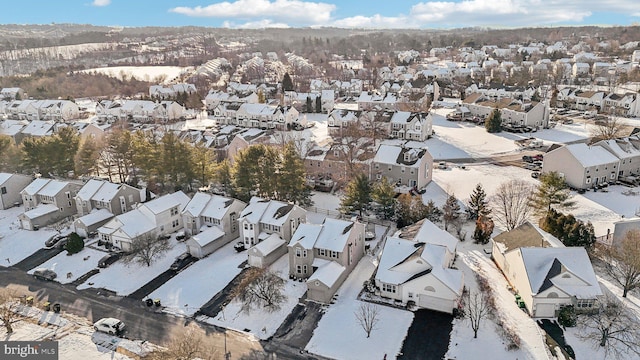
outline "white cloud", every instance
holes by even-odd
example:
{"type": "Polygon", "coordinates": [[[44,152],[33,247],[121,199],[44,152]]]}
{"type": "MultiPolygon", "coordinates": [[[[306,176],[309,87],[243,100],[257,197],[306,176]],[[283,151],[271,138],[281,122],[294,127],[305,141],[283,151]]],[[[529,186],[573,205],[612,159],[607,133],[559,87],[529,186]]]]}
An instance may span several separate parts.
{"type": "Polygon", "coordinates": [[[388,17],[377,14],[369,17],[363,16],[357,16],[336,20],[332,25],[336,27],[353,28],[415,28],[419,27],[417,23],[414,20],[402,15],[397,17],[388,17]]]}
{"type": "Polygon", "coordinates": [[[222,27],[228,28],[251,29],[279,28],[289,28],[290,26],[285,23],[275,23],[268,19],[261,20],[248,22],[241,24],[237,24],[233,22],[227,21],[223,22],[222,27]]]}
{"type": "Polygon", "coordinates": [[[92,4],[94,6],[101,7],[110,5],[111,1],[112,0],[94,0],[92,4]]]}
{"type": "Polygon", "coordinates": [[[331,13],[336,9],[336,5],[319,2],[310,2],[298,0],[238,0],[231,2],[222,2],[206,6],[186,7],[177,7],[169,10],[172,12],[194,17],[208,17],[242,19],[249,20],[248,24],[255,21],[259,22],[268,21],[277,22],[281,24],[290,23],[305,25],[324,24],[329,24],[331,17],[331,13]]]}

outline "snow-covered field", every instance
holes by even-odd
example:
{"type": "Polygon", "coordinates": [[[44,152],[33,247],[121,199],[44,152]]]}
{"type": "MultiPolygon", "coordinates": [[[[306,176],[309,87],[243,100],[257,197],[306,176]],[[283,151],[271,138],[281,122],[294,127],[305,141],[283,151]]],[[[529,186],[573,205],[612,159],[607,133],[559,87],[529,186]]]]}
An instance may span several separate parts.
{"type": "Polygon", "coordinates": [[[25,211],[23,207],[15,207],[4,210],[0,210],[0,267],[7,267],[17,263],[29,256],[44,246],[44,242],[53,235],[58,234],[54,230],[46,229],[41,229],[38,231],[33,231],[23,230],[19,228],[19,223],[17,216],[25,211]]]}
{"type": "Polygon", "coordinates": [[[76,288],[80,290],[88,288],[104,288],[116,292],[117,295],[124,296],[128,295],[132,293],[160,274],[168,269],[178,255],[186,252],[186,246],[182,243],[178,243],[174,240],[171,241],[172,248],[157,259],[148,267],[145,265],[140,265],[136,263],[126,264],[121,260],[111,265],[97,274],[91,277],[76,288]]]}
{"type": "Polygon", "coordinates": [[[219,326],[233,329],[241,331],[250,330],[252,334],[263,340],[272,336],[284,320],[293,309],[307,290],[306,284],[288,279],[289,264],[288,263],[288,255],[284,255],[270,266],[270,270],[278,273],[281,278],[285,279],[286,283],[283,292],[287,297],[286,301],[281,305],[280,309],[270,312],[263,309],[255,309],[248,313],[241,311],[241,303],[235,299],[230,302],[215,318],[206,318],[205,322],[219,326]]]}
{"type": "MultiPolygon", "coordinates": [[[[45,268],[53,270],[57,273],[57,278],[54,280],[64,284],[70,283],[93,269],[97,268],[99,260],[108,253],[87,247],[86,246],[83,250],[76,254],[69,256],[65,250],[46,262],[36,267],[37,268],[45,268]]],[[[27,273],[32,274],[35,268],[27,273]]]]}
{"type": "Polygon", "coordinates": [[[400,351],[405,337],[413,319],[413,312],[383,306],[379,306],[380,312],[378,325],[369,338],[356,320],[355,314],[362,302],[357,300],[357,296],[362,287],[363,282],[369,278],[375,269],[374,258],[365,255],[337,293],[338,297],[334,304],[330,305],[318,324],[311,339],[305,348],[308,352],[336,359],[382,359],[385,353],[390,360],[400,351]]]}
{"type": "Polygon", "coordinates": [[[161,300],[164,307],[163,311],[176,314],[191,316],[203,305],[228,284],[241,270],[238,266],[247,259],[247,252],[236,252],[234,248],[235,240],[206,257],[199,260],[183,270],[149,295],[150,298],[161,300]]]}
{"type": "Polygon", "coordinates": [[[125,77],[132,77],[141,81],[154,82],[162,77],[163,83],[167,83],[177,77],[184,72],[190,69],[176,66],[118,66],[116,67],[106,67],[87,69],[81,71],[85,73],[101,73],[121,80],[125,77]]]}

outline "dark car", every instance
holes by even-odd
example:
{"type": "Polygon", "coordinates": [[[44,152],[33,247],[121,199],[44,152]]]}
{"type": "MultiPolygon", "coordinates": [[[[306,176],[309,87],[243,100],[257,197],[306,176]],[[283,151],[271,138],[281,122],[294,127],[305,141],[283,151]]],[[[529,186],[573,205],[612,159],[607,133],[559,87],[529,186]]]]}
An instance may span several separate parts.
{"type": "Polygon", "coordinates": [[[187,253],[183,253],[182,255],[178,256],[171,266],[170,265],[170,269],[174,271],[178,271],[182,269],[188,265],[195,260],[191,254],[187,253]]]}
{"type": "Polygon", "coordinates": [[[49,249],[55,247],[61,247],[65,245],[66,243],[67,236],[58,234],[45,241],[45,248],[49,249]]]}
{"type": "Polygon", "coordinates": [[[522,158],[523,161],[526,162],[530,163],[534,161],[533,157],[526,155],[525,154],[522,158]]]}
{"type": "Polygon", "coordinates": [[[107,255],[106,255],[100,259],[98,263],[98,267],[103,268],[105,268],[112,264],[121,258],[122,254],[123,253],[111,253],[107,255]]]}
{"type": "Polygon", "coordinates": [[[245,250],[245,245],[243,241],[240,241],[235,244],[234,243],[234,248],[237,252],[241,252],[245,250]]]}
{"type": "Polygon", "coordinates": [[[39,268],[35,270],[34,269],[33,275],[35,278],[43,280],[52,281],[57,277],[57,274],[52,270],[44,268],[39,268]]]}

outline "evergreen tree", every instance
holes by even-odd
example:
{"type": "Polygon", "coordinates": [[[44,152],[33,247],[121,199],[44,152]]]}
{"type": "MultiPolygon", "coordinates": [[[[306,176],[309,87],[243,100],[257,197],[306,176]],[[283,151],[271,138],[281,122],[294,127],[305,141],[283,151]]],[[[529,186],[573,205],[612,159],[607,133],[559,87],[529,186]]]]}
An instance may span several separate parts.
{"type": "Polygon", "coordinates": [[[73,232],[69,235],[66,245],[65,243],[65,248],[67,251],[69,255],[77,253],[81,251],[84,247],[84,241],[77,233],[73,232]]]}
{"type": "Polygon", "coordinates": [[[284,74],[282,82],[282,87],[283,91],[294,91],[294,87],[293,82],[288,72],[284,74]]]}
{"type": "Polygon", "coordinates": [[[572,214],[566,215],[553,209],[550,209],[546,216],[542,220],[540,224],[541,229],[551,234],[557,238],[566,246],[581,246],[590,249],[595,243],[595,235],[593,226],[590,222],[584,223],[583,221],[577,220],[572,214]]]}
{"type": "Polygon", "coordinates": [[[0,171],[7,172],[11,173],[20,171],[22,166],[22,153],[19,147],[15,145],[11,137],[4,135],[0,135],[0,171]]]}
{"type": "Polygon", "coordinates": [[[501,114],[499,110],[498,109],[494,109],[490,116],[485,120],[485,127],[488,133],[497,133],[502,131],[502,123],[501,114]]]}
{"type": "Polygon", "coordinates": [[[253,196],[259,196],[268,199],[274,198],[276,188],[275,179],[278,177],[274,173],[277,168],[276,163],[277,156],[274,148],[260,144],[258,145],[253,145],[239,152],[236,158],[231,172],[233,181],[234,192],[239,199],[246,202],[253,196]]]}
{"type": "Polygon", "coordinates": [[[318,113],[322,113],[322,100],[321,96],[316,96],[315,103],[315,112],[318,113]]]}
{"type": "Polygon", "coordinates": [[[83,176],[90,175],[97,172],[98,168],[99,150],[99,146],[97,142],[94,138],[88,137],[81,143],[77,153],[76,154],[74,159],[75,165],[75,176],[83,176]]]}
{"type": "Polygon", "coordinates": [[[215,170],[213,176],[214,180],[221,186],[222,190],[225,194],[229,196],[236,197],[233,186],[232,187],[233,182],[232,175],[232,169],[228,160],[229,159],[225,159],[216,165],[215,170]]]}
{"type": "Polygon", "coordinates": [[[475,220],[479,218],[479,216],[488,216],[491,211],[488,205],[488,202],[486,198],[486,194],[481,184],[479,182],[470,196],[470,197],[466,211],[469,219],[475,220]]]}
{"type": "Polygon", "coordinates": [[[480,244],[487,244],[491,237],[492,233],[494,229],[494,223],[492,219],[484,215],[480,215],[476,221],[476,225],[473,236],[474,242],[480,244]]]}
{"type": "Polygon", "coordinates": [[[436,209],[436,213],[440,211],[430,200],[430,205],[426,205],[424,204],[421,196],[413,196],[407,193],[408,194],[402,194],[397,198],[396,211],[396,222],[398,227],[402,227],[413,224],[425,218],[430,220],[439,216],[433,213],[433,209],[436,209]]]}
{"type": "Polygon", "coordinates": [[[306,173],[304,163],[297,152],[293,143],[290,142],[285,145],[282,157],[282,161],[279,173],[277,177],[279,183],[278,190],[278,196],[281,200],[295,203],[303,206],[307,206],[311,205],[311,189],[306,183],[306,173]]]}
{"type": "Polygon", "coordinates": [[[194,167],[192,172],[197,174],[197,177],[200,181],[202,186],[207,186],[210,180],[213,176],[214,170],[214,155],[211,150],[199,142],[191,150],[191,155],[192,159],[191,161],[194,167]]]}
{"type": "Polygon", "coordinates": [[[306,107],[305,105],[306,111],[304,112],[311,113],[313,112],[313,106],[312,101],[310,96],[307,96],[306,101],[306,107]]]}
{"type": "Polygon", "coordinates": [[[447,199],[445,203],[442,208],[444,225],[446,230],[448,230],[448,226],[458,220],[460,216],[460,206],[458,203],[458,201],[452,193],[447,199]]]}
{"type": "Polygon", "coordinates": [[[380,215],[383,219],[391,219],[395,212],[395,206],[396,202],[395,197],[396,194],[393,186],[386,177],[383,177],[381,181],[378,182],[373,185],[372,194],[372,200],[376,202],[379,207],[376,214],[380,215]]]}
{"type": "Polygon", "coordinates": [[[433,200],[429,200],[425,207],[425,217],[430,221],[434,223],[436,222],[440,222],[442,219],[443,213],[441,209],[436,206],[433,200]]]}
{"type": "Polygon", "coordinates": [[[539,179],[540,183],[530,198],[530,204],[537,214],[544,216],[552,210],[552,207],[560,210],[565,209],[570,209],[575,206],[575,202],[571,200],[571,195],[564,179],[556,171],[542,174],[539,179]]]}
{"type": "Polygon", "coordinates": [[[368,208],[371,201],[371,186],[366,175],[362,173],[358,174],[347,184],[343,198],[341,199],[340,210],[341,212],[346,214],[355,212],[359,212],[359,216],[363,216],[363,211],[368,208]]]}

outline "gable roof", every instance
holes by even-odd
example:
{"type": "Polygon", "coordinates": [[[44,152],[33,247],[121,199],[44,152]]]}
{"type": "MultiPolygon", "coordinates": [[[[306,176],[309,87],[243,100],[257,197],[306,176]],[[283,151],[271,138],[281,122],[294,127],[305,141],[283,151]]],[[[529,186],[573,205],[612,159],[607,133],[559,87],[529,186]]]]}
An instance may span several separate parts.
{"type": "Polygon", "coordinates": [[[325,249],[330,251],[343,252],[350,235],[353,230],[354,222],[330,218],[326,218],[323,224],[300,224],[293,235],[291,240],[288,246],[292,246],[299,244],[306,249],[311,249],[316,248],[325,249]]]}
{"type": "Polygon", "coordinates": [[[178,191],[173,193],[165,195],[155,199],[143,204],[144,208],[145,207],[153,213],[158,214],[171,208],[178,205],[180,211],[185,207],[190,200],[188,196],[181,191],[178,191]]]}
{"type": "Polygon", "coordinates": [[[559,240],[552,235],[544,231],[528,221],[512,230],[503,232],[493,238],[494,243],[496,243],[501,252],[505,253],[514,249],[526,247],[564,247],[560,240],[559,240]]]}
{"type": "Polygon", "coordinates": [[[338,263],[334,261],[330,261],[325,264],[317,269],[309,278],[307,281],[307,283],[315,281],[319,281],[328,287],[331,288],[346,270],[346,268],[338,263]]]}
{"type": "MultiPolygon", "coordinates": [[[[583,143],[578,143],[576,144],[567,145],[553,151],[568,151],[582,166],[587,167],[610,163],[615,163],[619,161],[618,158],[600,146],[589,146],[583,143]]],[[[548,153],[552,154],[553,152],[548,153]]]]}
{"type": "Polygon", "coordinates": [[[393,237],[388,237],[384,246],[376,274],[376,279],[385,283],[398,285],[406,283],[427,275],[431,274],[437,279],[454,292],[460,296],[463,286],[463,274],[460,270],[448,268],[444,265],[446,260],[446,247],[439,245],[419,243],[414,241],[393,237]]]}
{"type": "Polygon", "coordinates": [[[446,247],[451,253],[455,253],[458,241],[455,237],[448,232],[441,229],[432,222],[425,218],[417,233],[414,238],[414,241],[419,242],[436,245],[440,245],[446,247]]]}
{"type": "Polygon", "coordinates": [[[520,251],[532,294],[534,295],[554,286],[568,294],[576,297],[580,299],[591,299],[601,295],[602,293],[591,263],[585,249],[581,247],[564,247],[562,248],[521,248],[520,251]],[[568,285],[566,281],[560,281],[556,276],[567,271],[572,274],[580,280],[578,283],[568,285]]]}
{"type": "Polygon", "coordinates": [[[257,197],[253,197],[250,201],[249,205],[241,212],[239,219],[245,219],[252,223],[261,223],[279,226],[282,226],[287,219],[290,212],[298,206],[274,200],[267,200],[257,197]]]}

